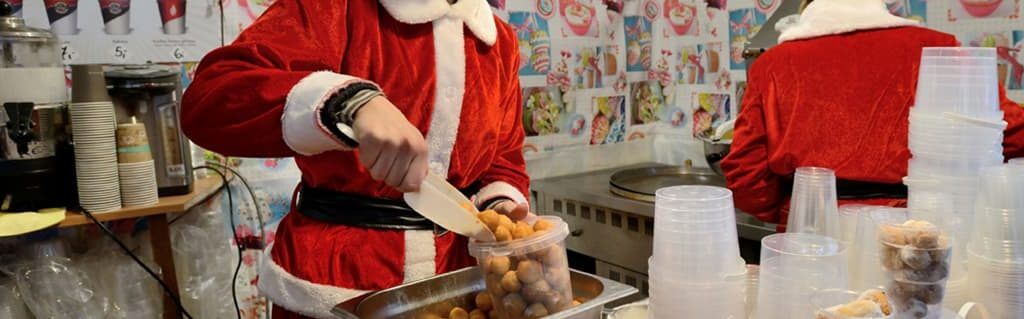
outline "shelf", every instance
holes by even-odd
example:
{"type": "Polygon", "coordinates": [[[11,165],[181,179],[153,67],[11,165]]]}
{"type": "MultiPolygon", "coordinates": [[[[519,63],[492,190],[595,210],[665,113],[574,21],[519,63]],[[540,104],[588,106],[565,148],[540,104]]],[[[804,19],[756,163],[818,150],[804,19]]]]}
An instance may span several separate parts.
{"type": "MultiPolygon", "coordinates": [[[[123,208],[119,210],[103,213],[94,213],[95,218],[102,222],[153,216],[153,215],[182,213],[205,200],[218,191],[223,183],[221,177],[214,175],[209,177],[197,180],[194,185],[192,194],[160,197],[158,204],[149,206],[133,207],[123,208]]],[[[58,227],[70,227],[91,224],[91,221],[78,211],[68,211],[64,220],[58,227]]]]}

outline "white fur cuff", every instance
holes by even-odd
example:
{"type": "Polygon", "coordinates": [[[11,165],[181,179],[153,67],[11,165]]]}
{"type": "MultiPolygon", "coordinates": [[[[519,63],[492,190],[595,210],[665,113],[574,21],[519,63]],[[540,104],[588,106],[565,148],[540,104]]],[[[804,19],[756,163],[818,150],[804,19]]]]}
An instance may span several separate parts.
{"type": "Polygon", "coordinates": [[[475,198],[475,205],[480,206],[496,198],[502,197],[510,199],[517,203],[528,203],[527,198],[515,187],[505,182],[498,181],[489,184],[481,189],[477,194],[475,198]]]}
{"type": "Polygon", "coordinates": [[[333,150],[349,150],[348,146],[329,131],[320,120],[320,111],[324,104],[332,95],[350,85],[358,82],[371,83],[355,77],[324,71],[311,73],[292,88],[287,97],[282,118],[283,141],[294,151],[302,155],[314,155],[333,150]]]}

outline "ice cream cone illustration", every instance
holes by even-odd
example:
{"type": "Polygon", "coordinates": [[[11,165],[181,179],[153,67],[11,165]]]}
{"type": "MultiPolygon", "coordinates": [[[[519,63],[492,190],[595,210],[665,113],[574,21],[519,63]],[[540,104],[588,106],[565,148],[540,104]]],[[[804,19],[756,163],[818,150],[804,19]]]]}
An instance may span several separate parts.
{"type": "Polygon", "coordinates": [[[548,72],[550,65],[550,41],[547,32],[542,30],[537,30],[532,33],[530,42],[532,49],[530,60],[535,71],[539,73],[544,73],[548,72]]]}

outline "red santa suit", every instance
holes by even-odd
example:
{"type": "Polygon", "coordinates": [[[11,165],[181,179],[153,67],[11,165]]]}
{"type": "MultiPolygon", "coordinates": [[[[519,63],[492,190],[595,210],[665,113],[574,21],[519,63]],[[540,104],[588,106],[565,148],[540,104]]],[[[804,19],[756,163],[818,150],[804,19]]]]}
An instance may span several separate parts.
{"type": "MultiPolygon", "coordinates": [[[[804,166],[828,167],[835,170],[838,180],[890,184],[900,184],[907,171],[907,164],[910,154],[907,144],[909,107],[913,106],[921,48],[959,46],[954,36],[918,27],[917,22],[890,15],[881,1],[847,0],[817,0],[807,7],[797,24],[781,33],[779,45],[769,50],[754,62],[748,73],[748,86],[736,124],[731,152],[722,162],[729,188],[734,191],[737,208],[767,222],[786,223],[790,195],[788,189],[796,168],[804,166]]],[[[1024,154],[1024,109],[1006,98],[1001,90],[1003,111],[1009,126],[1005,133],[1004,151],[1009,158],[1024,154]]],[[[905,205],[905,199],[873,199],[862,203],[894,206],[905,205]]]]}
{"type": "MultiPolygon", "coordinates": [[[[524,204],[529,182],[522,153],[521,95],[517,74],[519,56],[514,31],[495,18],[485,0],[461,0],[451,5],[445,0],[390,0],[370,1],[326,0],[277,1],[231,45],[214,50],[202,60],[194,81],[184,96],[182,123],[187,135],[200,145],[225,155],[259,157],[295,157],[304,186],[380,198],[399,199],[402,194],[371,177],[353,150],[329,132],[319,120],[319,110],[333,93],[355,83],[374,83],[426,137],[431,172],[446,176],[455,187],[476,191],[477,204],[501,196],[524,204]]],[[[332,306],[366,293],[471,265],[464,240],[451,234],[435,237],[434,232],[370,229],[328,224],[308,218],[293,211],[280,224],[274,245],[267,250],[271,258],[261,266],[258,288],[276,304],[294,313],[275,308],[274,318],[302,315],[327,319],[332,306]]]]}

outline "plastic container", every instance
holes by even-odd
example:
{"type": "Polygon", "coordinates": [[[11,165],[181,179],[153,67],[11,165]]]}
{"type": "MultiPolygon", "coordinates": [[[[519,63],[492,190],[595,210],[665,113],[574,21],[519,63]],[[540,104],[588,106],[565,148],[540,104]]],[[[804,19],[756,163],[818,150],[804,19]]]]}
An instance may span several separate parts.
{"type": "Polygon", "coordinates": [[[950,278],[952,246],[948,235],[938,227],[919,227],[909,226],[897,220],[880,224],[878,234],[881,251],[881,263],[889,280],[886,286],[890,299],[894,305],[895,317],[900,319],[907,318],[942,318],[942,305],[946,290],[946,282],[950,278]]]}
{"type": "Polygon", "coordinates": [[[837,238],[841,237],[838,209],[835,172],[831,169],[815,167],[800,167],[795,170],[791,202],[787,225],[787,232],[817,234],[837,238]]]}
{"type": "Polygon", "coordinates": [[[902,222],[908,219],[908,210],[904,208],[896,208],[876,206],[872,208],[866,213],[860,215],[855,238],[856,245],[854,245],[849,255],[851,261],[850,274],[850,288],[859,291],[883,287],[886,282],[886,276],[881,264],[881,251],[877,246],[878,228],[878,223],[902,222]]]}
{"type": "Polygon", "coordinates": [[[970,299],[984,302],[993,318],[1006,319],[1017,318],[1024,313],[1024,289],[1021,284],[1024,280],[1024,262],[1009,262],[982,257],[969,251],[970,274],[969,289],[970,299]]]}
{"type": "Polygon", "coordinates": [[[835,239],[819,235],[802,233],[781,233],[767,236],[762,239],[761,259],[758,283],[758,299],[754,318],[763,319],[786,319],[793,318],[794,314],[811,314],[815,310],[808,302],[810,296],[821,290],[836,289],[845,289],[848,283],[847,264],[845,257],[845,247],[835,239]]]}
{"type": "Polygon", "coordinates": [[[720,278],[714,282],[702,283],[693,283],[688,280],[692,278],[674,279],[669,279],[665,276],[673,272],[661,273],[654,258],[648,260],[649,265],[648,274],[650,278],[649,283],[649,305],[650,309],[649,318],[664,318],[685,313],[688,317],[720,319],[745,318],[747,314],[745,298],[736,298],[736,296],[745,296],[747,292],[748,278],[744,267],[744,271],[728,277],[720,278]]]}
{"type": "Polygon", "coordinates": [[[484,275],[487,290],[492,296],[496,310],[500,319],[526,318],[551,314],[571,307],[573,297],[565,245],[565,240],[569,233],[568,225],[558,217],[544,216],[539,218],[552,222],[554,227],[545,233],[521,239],[503,242],[481,242],[471,241],[469,245],[469,253],[476,258],[484,275]]]}
{"type": "Polygon", "coordinates": [[[708,186],[677,186],[659,189],[656,193],[655,219],[653,245],[653,258],[657,263],[654,267],[667,270],[662,279],[670,280],[674,279],[687,283],[715,283],[727,276],[745,272],[745,263],[740,257],[737,232],[731,191],[724,188],[708,186]]]}
{"type": "Polygon", "coordinates": [[[998,119],[999,103],[996,54],[994,48],[951,48],[925,48],[922,52],[915,104],[915,108],[930,112],[952,112],[982,118],[998,119]]]}

